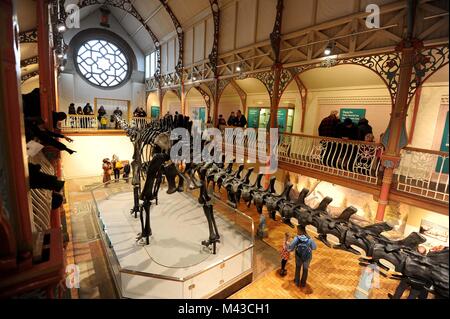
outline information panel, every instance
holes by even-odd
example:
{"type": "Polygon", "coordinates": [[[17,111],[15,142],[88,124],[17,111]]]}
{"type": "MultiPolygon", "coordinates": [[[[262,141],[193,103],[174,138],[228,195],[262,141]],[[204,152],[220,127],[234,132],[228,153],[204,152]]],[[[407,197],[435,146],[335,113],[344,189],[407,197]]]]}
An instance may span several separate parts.
{"type": "Polygon", "coordinates": [[[159,118],[160,113],[160,109],[159,106],[152,106],[151,109],[151,118],[155,119],[159,118]]]}
{"type": "Polygon", "coordinates": [[[248,109],[248,127],[251,128],[258,128],[259,124],[260,109],[252,107],[248,109]]]}
{"type": "Polygon", "coordinates": [[[342,121],[346,119],[346,118],[350,118],[355,124],[359,124],[358,123],[360,119],[365,117],[366,111],[366,109],[357,109],[343,108],[341,109],[340,110],[340,120],[342,121]]]}
{"type": "Polygon", "coordinates": [[[286,131],[287,117],[287,109],[283,108],[282,108],[278,110],[277,117],[277,123],[279,130],[280,133],[282,133],[286,131]]]}

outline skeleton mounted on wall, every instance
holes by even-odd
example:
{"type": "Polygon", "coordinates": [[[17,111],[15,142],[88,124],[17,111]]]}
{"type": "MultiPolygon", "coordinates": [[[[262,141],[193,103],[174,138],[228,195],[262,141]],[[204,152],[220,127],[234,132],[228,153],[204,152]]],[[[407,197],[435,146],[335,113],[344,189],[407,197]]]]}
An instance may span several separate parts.
{"type": "MultiPolygon", "coordinates": [[[[150,221],[150,206],[158,204],[158,195],[164,176],[168,185],[167,193],[183,192],[185,183],[192,189],[199,189],[199,202],[202,206],[208,222],[209,232],[209,239],[202,241],[202,245],[209,248],[211,245],[214,255],[216,251],[216,244],[221,241],[214,216],[213,206],[206,187],[206,173],[211,164],[185,164],[185,171],[180,171],[178,164],[171,161],[170,154],[172,147],[179,143],[183,143],[183,139],[171,140],[171,131],[177,128],[184,128],[190,132],[192,128],[192,123],[189,118],[179,114],[175,119],[171,116],[152,122],[141,128],[131,127],[124,120],[116,115],[116,119],[119,124],[126,132],[133,144],[134,150],[132,163],[133,175],[132,179],[134,203],[131,213],[136,219],[139,212],[141,224],[141,231],[138,235],[137,240],[141,245],[149,245],[152,232],[150,221]],[[175,182],[178,176],[178,184],[175,182]],[[142,179],[144,183],[141,189],[142,179]]],[[[189,146],[192,153],[192,137],[189,146]]]]}

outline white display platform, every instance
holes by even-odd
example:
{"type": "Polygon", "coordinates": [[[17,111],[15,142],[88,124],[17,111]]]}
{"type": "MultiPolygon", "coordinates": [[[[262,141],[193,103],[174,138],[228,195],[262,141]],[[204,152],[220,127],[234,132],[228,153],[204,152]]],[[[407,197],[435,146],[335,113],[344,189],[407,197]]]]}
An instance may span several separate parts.
{"type": "MultiPolygon", "coordinates": [[[[217,244],[217,251],[216,255],[201,245],[202,240],[206,240],[209,236],[207,221],[202,208],[190,195],[179,193],[167,195],[165,189],[159,191],[159,204],[151,206],[151,226],[153,234],[149,246],[139,246],[136,241],[136,236],[141,230],[140,219],[130,215],[130,209],[133,205],[133,193],[129,192],[112,194],[105,199],[97,201],[97,205],[100,224],[104,230],[104,236],[112,251],[113,263],[117,265],[117,283],[123,298],[206,298],[216,294],[231,284],[252,273],[253,249],[252,237],[234,225],[232,221],[221,217],[219,213],[214,214],[221,238],[221,242],[217,244]]],[[[239,214],[230,209],[231,214],[239,214]]]]}

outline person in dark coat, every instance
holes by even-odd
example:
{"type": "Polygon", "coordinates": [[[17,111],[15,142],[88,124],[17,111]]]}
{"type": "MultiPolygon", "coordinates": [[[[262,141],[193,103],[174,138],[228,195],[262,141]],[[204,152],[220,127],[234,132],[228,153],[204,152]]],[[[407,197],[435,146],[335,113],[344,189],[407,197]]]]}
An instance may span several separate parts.
{"type": "Polygon", "coordinates": [[[84,116],[85,115],[93,115],[93,113],[94,113],[91,105],[89,104],[91,103],[87,103],[83,109],[84,116]]]}
{"type": "Polygon", "coordinates": [[[68,109],[68,114],[71,115],[76,115],[76,113],[75,104],[73,103],[71,103],[68,109]]]}
{"type": "Polygon", "coordinates": [[[222,114],[220,114],[218,118],[218,125],[219,127],[225,125],[227,125],[226,120],[224,119],[222,114]]]}
{"type": "Polygon", "coordinates": [[[320,124],[318,130],[319,136],[326,137],[337,137],[337,129],[339,124],[338,111],[337,112],[336,110],[331,112],[329,116],[323,119],[320,124]]]}
{"type": "Polygon", "coordinates": [[[77,113],[76,111],[77,115],[83,115],[83,110],[81,106],[80,105],[77,109],[77,113]]]}
{"type": "Polygon", "coordinates": [[[244,116],[240,110],[238,110],[237,113],[236,122],[236,126],[239,127],[243,128],[247,125],[247,121],[245,116],[244,116]]]}
{"type": "Polygon", "coordinates": [[[227,125],[230,126],[236,126],[236,117],[234,112],[231,112],[229,119],[228,117],[227,125]]]}
{"type": "Polygon", "coordinates": [[[369,122],[367,119],[363,118],[362,117],[359,121],[358,126],[358,140],[363,141],[365,141],[365,138],[367,134],[373,134],[373,132],[372,128],[369,124],[369,122]]]}
{"type": "Polygon", "coordinates": [[[143,118],[147,117],[147,113],[146,112],[143,108],[144,107],[140,107],[139,110],[139,117],[143,117],[143,118]]]}
{"type": "Polygon", "coordinates": [[[106,115],[107,113],[105,109],[104,110],[104,106],[100,106],[99,111],[98,109],[98,114],[97,119],[100,121],[102,117],[106,115]]]}
{"type": "Polygon", "coordinates": [[[337,128],[338,134],[338,138],[345,139],[353,140],[357,140],[358,134],[358,129],[357,127],[350,118],[346,118],[343,122],[338,125],[338,130],[337,128]]]}

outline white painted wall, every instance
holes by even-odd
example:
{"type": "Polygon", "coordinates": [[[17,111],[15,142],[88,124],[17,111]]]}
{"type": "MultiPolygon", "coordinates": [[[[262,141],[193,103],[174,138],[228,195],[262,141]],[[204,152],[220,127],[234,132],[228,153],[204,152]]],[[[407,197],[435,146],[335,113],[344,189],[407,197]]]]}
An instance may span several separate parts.
{"type": "MultiPolygon", "coordinates": [[[[449,95],[449,87],[448,83],[438,83],[431,85],[427,85],[425,82],[422,92],[417,117],[414,134],[411,146],[418,148],[439,150],[440,145],[440,139],[442,138],[444,121],[445,121],[445,114],[440,114],[441,104],[441,97],[449,95]],[[435,134],[437,141],[435,141],[435,134]]],[[[412,103],[410,106],[409,114],[412,114],[414,104],[412,103]]],[[[448,111],[448,105],[446,107],[448,111]]]]}
{"type": "Polygon", "coordinates": [[[25,82],[20,86],[21,92],[21,94],[27,94],[34,90],[35,88],[39,88],[39,76],[37,76],[25,82]]]}
{"type": "Polygon", "coordinates": [[[91,85],[90,85],[75,72],[73,73],[62,73],[58,79],[59,98],[61,111],[67,112],[69,104],[72,102],[77,106],[83,106],[88,102],[94,107],[94,98],[105,98],[125,100],[131,101],[131,107],[132,111],[136,109],[136,107],[145,107],[145,83],[130,82],[114,90],[104,90],[91,85]]]}
{"type": "Polygon", "coordinates": [[[366,117],[373,129],[376,141],[378,141],[380,134],[385,131],[389,123],[392,106],[390,102],[388,93],[386,87],[345,87],[323,90],[312,90],[308,92],[307,107],[305,125],[305,134],[314,135],[318,135],[318,127],[322,119],[330,114],[331,110],[338,110],[342,108],[361,108],[366,109],[366,117]],[[368,99],[382,97],[386,98],[387,102],[384,104],[375,104],[374,102],[362,103],[361,104],[353,102],[353,97],[360,97],[368,99]],[[333,99],[335,98],[342,99],[343,103],[321,103],[321,99],[333,99]]]}
{"type": "Polygon", "coordinates": [[[94,28],[104,29],[115,33],[128,43],[136,56],[137,60],[137,65],[138,71],[145,71],[145,64],[144,55],[128,34],[114,16],[110,14],[109,20],[110,28],[105,28],[99,25],[100,19],[100,12],[97,10],[82,20],[80,24],[81,28],[77,29],[69,29],[64,33],[64,37],[65,43],[70,43],[71,39],[77,34],[82,31],[87,29],[94,28]]]}
{"type": "MultiPolygon", "coordinates": [[[[102,89],[90,84],[79,75],[75,69],[68,71],[67,67],[65,72],[60,74],[58,81],[59,98],[61,111],[67,112],[69,104],[73,102],[77,106],[83,106],[88,102],[94,107],[94,98],[105,98],[125,100],[131,101],[131,109],[132,111],[139,107],[145,107],[146,103],[145,98],[145,84],[143,82],[137,82],[132,78],[124,85],[116,89],[102,89]]],[[[143,54],[117,20],[111,14],[109,23],[111,27],[106,29],[117,34],[130,45],[137,60],[137,68],[139,72],[144,72],[145,61],[143,54]]],[[[84,30],[92,28],[102,28],[99,24],[99,11],[96,11],[81,21],[81,29],[69,29],[64,35],[66,43],[70,43],[71,39],[78,33],[84,30]]]]}
{"type": "Polygon", "coordinates": [[[133,147],[128,137],[124,136],[70,136],[75,141],[71,143],[64,142],[69,147],[77,152],[71,155],[66,152],[62,152],[62,157],[63,175],[65,179],[69,179],[85,177],[98,176],[102,175],[102,159],[107,158],[112,159],[113,154],[118,155],[119,159],[132,161],[133,147]]]}

